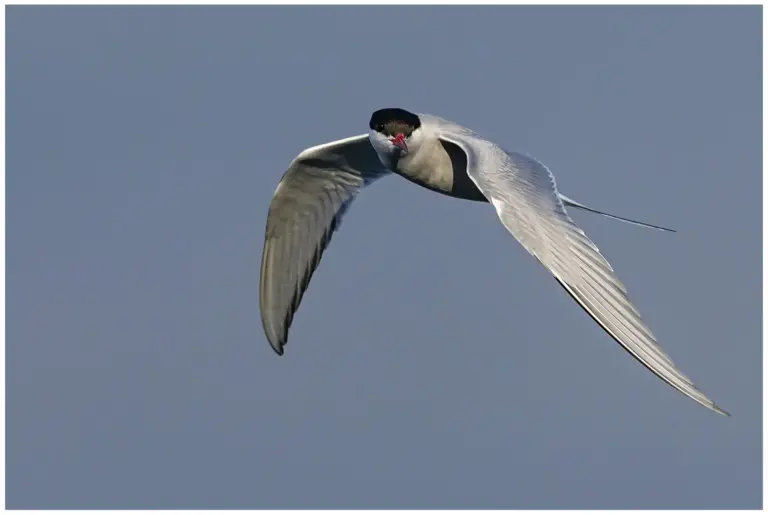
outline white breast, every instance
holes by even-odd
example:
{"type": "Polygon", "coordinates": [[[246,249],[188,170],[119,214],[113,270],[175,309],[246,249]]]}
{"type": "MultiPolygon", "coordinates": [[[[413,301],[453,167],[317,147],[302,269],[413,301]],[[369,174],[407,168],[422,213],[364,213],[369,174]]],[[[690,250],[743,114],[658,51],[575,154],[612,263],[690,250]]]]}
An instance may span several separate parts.
{"type": "Polygon", "coordinates": [[[454,179],[453,174],[453,168],[450,157],[438,140],[430,138],[423,141],[417,151],[410,153],[399,160],[395,172],[416,183],[433,190],[450,195],[453,188],[454,179]]]}

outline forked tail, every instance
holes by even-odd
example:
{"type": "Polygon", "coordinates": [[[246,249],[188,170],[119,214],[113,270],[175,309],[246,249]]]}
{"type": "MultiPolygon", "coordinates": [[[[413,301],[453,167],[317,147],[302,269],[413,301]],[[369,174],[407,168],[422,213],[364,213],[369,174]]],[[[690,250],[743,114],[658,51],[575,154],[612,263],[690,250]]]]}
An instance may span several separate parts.
{"type": "Polygon", "coordinates": [[[580,203],[561,194],[559,196],[563,203],[567,206],[585,210],[594,213],[625,222],[649,228],[670,232],[676,232],[675,230],[651,224],[629,219],[597,210],[580,203]]]}

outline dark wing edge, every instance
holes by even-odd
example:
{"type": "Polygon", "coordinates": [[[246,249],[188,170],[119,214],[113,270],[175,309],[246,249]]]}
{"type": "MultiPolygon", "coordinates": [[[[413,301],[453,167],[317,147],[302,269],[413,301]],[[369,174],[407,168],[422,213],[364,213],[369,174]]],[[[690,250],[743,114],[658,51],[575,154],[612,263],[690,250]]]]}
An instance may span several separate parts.
{"type": "MultiPolygon", "coordinates": [[[[677,390],[684,395],[694,400],[705,407],[714,411],[719,414],[729,417],[732,416],[713,402],[704,395],[701,400],[692,396],[684,391],[679,387],[668,377],[652,366],[647,363],[638,353],[622,342],[615,332],[608,327],[604,321],[593,313],[586,298],[557,276],[554,278],[562,288],[571,296],[590,318],[591,318],[617,343],[629,354],[651,372],[660,379],[677,390]]],[[[685,378],[687,385],[694,388],[696,386],[687,378],[685,378]]],[[[667,362],[674,367],[671,360],[667,362]]]]}
{"type": "Polygon", "coordinates": [[[364,134],[307,149],[297,156],[283,176],[272,198],[267,219],[260,275],[260,309],[263,327],[270,345],[279,356],[283,354],[292,321],[324,252],[357,194],[364,188],[389,172],[381,163],[366,134],[364,134]]]}

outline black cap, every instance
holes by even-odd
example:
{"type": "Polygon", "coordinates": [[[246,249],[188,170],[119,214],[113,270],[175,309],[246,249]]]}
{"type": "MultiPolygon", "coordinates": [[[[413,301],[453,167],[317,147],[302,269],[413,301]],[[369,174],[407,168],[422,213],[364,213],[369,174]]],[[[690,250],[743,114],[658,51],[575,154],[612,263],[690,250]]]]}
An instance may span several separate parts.
{"type": "Polygon", "coordinates": [[[369,124],[369,128],[377,131],[389,136],[395,136],[401,132],[406,138],[415,130],[421,126],[420,118],[415,114],[400,108],[386,108],[375,111],[372,115],[369,124]]]}

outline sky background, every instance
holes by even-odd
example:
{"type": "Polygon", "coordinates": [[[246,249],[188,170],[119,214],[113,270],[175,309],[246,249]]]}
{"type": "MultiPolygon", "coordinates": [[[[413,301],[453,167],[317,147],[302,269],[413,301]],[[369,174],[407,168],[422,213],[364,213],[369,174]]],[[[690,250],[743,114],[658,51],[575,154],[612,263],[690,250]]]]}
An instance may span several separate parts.
{"type": "Polygon", "coordinates": [[[755,508],[761,504],[761,167],[761,7],[193,7],[6,7],[7,205],[6,488],[8,508],[755,508]],[[677,393],[636,362],[596,325],[504,229],[490,206],[440,196],[393,176],[362,192],[323,258],[294,321],[285,355],[279,358],[267,344],[259,317],[258,276],[269,201],[285,168],[303,148],[366,131],[371,111],[392,105],[460,122],[508,149],[531,153],[551,168],[563,193],[594,207],[676,228],[676,235],[651,231],[581,212],[571,213],[613,265],[665,350],[732,418],[721,417],[677,393]]]}

